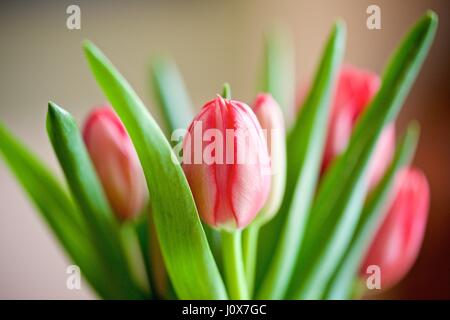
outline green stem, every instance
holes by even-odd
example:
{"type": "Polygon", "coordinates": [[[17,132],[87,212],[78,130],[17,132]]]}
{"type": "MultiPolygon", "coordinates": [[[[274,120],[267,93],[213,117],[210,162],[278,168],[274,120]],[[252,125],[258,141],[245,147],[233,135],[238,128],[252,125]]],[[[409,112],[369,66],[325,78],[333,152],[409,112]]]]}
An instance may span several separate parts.
{"type": "Polygon", "coordinates": [[[150,216],[150,236],[149,234],[150,257],[152,272],[152,283],[153,283],[156,296],[160,299],[167,299],[169,291],[168,278],[166,267],[165,267],[158,238],[157,237],[155,225],[153,220],[153,216],[150,216]]]}
{"type": "Polygon", "coordinates": [[[257,256],[258,238],[260,226],[257,224],[252,224],[243,231],[242,239],[243,243],[243,254],[245,273],[246,278],[247,282],[249,295],[250,297],[253,295],[255,276],[256,260],[257,256]]]}
{"type": "Polygon", "coordinates": [[[245,275],[242,254],[241,233],[240,229],[232,232],[226,231],[222,231],[223,259],[226,283],[230,299],[237,300],[244,300],[249,299],[248,290],[245,275]]]}
{"type": "Polygon", "coordinates": [[[137,232],[136,231],[134,223],[131,221],[123,223],[120,230],[120,234],[123,245],[125,249],[125,253],[127,261],[132,277],[136,284],[147,297],[151,297],[151,292],[149,280],[146,269],[137,232]]]}
{"type": "Polygon", "coordinates": [[[228,83],[224,83],[223,86],[222,97],[225,99],[231,99],[231,88],[229,84],[228,83]]]}

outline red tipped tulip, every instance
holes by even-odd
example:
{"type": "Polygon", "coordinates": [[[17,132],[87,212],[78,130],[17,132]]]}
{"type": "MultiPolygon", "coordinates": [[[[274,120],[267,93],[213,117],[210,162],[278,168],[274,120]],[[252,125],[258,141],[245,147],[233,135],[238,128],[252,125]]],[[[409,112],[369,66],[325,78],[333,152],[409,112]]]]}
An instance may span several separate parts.
{"type": "MultiPolygon", "coordinates": [[[[378,90],[380,85],[380,79],[376,74],[349,66],[344,66],[340,72],[332,106],[328,133],[322,166],[322,171],[325,171],[333,159],[345,150],[356,122],[378,90]]],[[[392,124],[383,130],[375,149],[368,171],[369,187],[375,186],[382,177],[390,162],[394,153],[395,139],[395,132],[394,125],[392,124]]]]}
{"type": "Polygon", "coordinates": [[[396,179],[395,192],[393,200],[381,226],[373,239],[360,271],[361,276],[367,276],[366,271],[369,265],[375,265],[380,268],[381,276],[381,288],[385,289],[393,286],[405,276],[416,260],[424,235],[428,213],[429,203],[429,188],[427,180],[422,172],[413,168],[408,168],[399,172],[396,179]]]}
{"type": "Polygon", "coordinates": [[[270,166],[265,139],[260,125],[251,109],[245,104],[241,102],[218,97],[205,104],[190,126],[183,142],[183,168],[192,191],[201,218],[211,226],[231,230],[236,228],[240,229],[249,224],[263,206],[267,198],[270,187],[270,166]]]}
{"type": "Polygon", "coordinates": [[[122,123],[113,110],[109,107],[101,107],[91,112],[86,120],[83,132],[83,136],[87,149],[103,187],[110,204],[118,218],[122,220],[136,216],[143,208],[146,202],[148,194],[145,182],[144,174],[134,147],[122,123]]]}
{"type": "Polygon", "coordinates": [[[252,108],[265,134],[272,172],[271,186],[267,202],[256,218],[263,223],[269,221],[276,213],[281,203],[284,194],[286,175],[286,164],[285,129],[282,111],[280,107],[270,94],[260,93],[256,98],[253,104],[252,108]]]}

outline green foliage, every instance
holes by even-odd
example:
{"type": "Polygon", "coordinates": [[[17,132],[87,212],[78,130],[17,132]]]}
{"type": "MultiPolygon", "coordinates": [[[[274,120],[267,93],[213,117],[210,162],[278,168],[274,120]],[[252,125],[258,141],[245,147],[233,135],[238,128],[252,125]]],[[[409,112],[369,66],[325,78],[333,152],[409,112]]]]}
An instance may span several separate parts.
{"type": "Polygon", "coordinates": [[[223,299],[227,297],[224,285],[210,249],[188,184],[181,167],[161,130],[135,92],[99,49],[89,42],[85,42],[84,49],[91,68],[96,79],[124,124],[132,140],[140,159],[145,175],[150,195],[153,217],[164,260],[170,277],[178,297],[182,299],[223,299]]]}
{"type": "MultiPolygon", "coordinates": [[[[359,265],[371,239],[383,216],[396,173],[411,160],[418,138],[417,128],[412,124],[396,149],[394,159],[378,186],[368,195],[367,168],[382,130],[395,120],[431,46],[437,27],[437,15],[428,11],[405,37],[389,61],[383,74],[381,88],[357,123],[346,149],[332,164],[319,182],[319,173],[326,133],[332,92],[344,51],[345,29],[342,23],[336,23],[325,46],[312,86],[297,117],[291,115],[293,92],[293,53],[287,39],[275,33],[267,37],[259,89],[271,93],[284,109],[286,118],[295,120],[287,138],[287,181],[283,203],[276,217],[261,229],[257,264],[256,297],[267,299],[340,299],[349,298],[359,265]]],[[[235,275],[234,269],[243,269],[236,253],[241,251],[241,243],[232,237],[219,238],[217,231],[202,225],[188,182],[170,144],[148,110],[126,80],[99,49],[90,42],[84,42],[84,50],[94,76],[128,131],[144,171],[150,196],[150,209],[136,221],[126,225],[118,222],[111,209],[87,152],[78,127],[70,114],[52,102],[48,105],[47,132],[64,174],[67,187],[57,180],[46,166],[0,123],[0,154],[52,230],[64,249],[100,297],[108,299],[131,299],[152,298],[147,282],[143,287],[136,277],[136,256],[142,255],[141,267],[146,278],[151,278],[149,221],[153,222],[159,244],[166,269],[177,298],[184,299],[226,299],[231,295],[226,292],[221,273],[227,273],[227,281],[235,275]],[[222,256],[229,261],[218,261],[222,256]]],[[[194,116],[191,102],[175,64],[167,57],[153,60],[151,72],[152,83],[167,133],[187,127],[194,116]]],[[[244,278],[240,271],[241,278],[228,285],[234,296],[243,296],[244,278]]],[[[229,85],[224,85],[224,96],[231,95],[229,85]]]]}

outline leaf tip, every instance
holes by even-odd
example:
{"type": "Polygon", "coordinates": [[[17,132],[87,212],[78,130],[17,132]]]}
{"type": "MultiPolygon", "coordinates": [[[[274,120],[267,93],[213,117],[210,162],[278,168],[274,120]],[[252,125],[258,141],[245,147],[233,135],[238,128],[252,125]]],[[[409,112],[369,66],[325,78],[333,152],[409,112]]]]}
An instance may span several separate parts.
{"type": "Polygon", "coordinates": [[[346,34],[346,26],[345,22],[341,19],[337,19],[333,25],[329,40],[328,41],[329,45],[330,45],[343,54],[345,50],[346,34]]]}
{"type": "Polygon", "coordinates": [[[86,39],[84,40],[83,41],[82,46],[86,57],[89,63],[93,63],[94,60],[98,60],[100,55],[101,57],[103,54],[101,51],[92,41],[86,39]]]}
{"type": "Polygon", "coordinates": [[[85,52],[90,51],[94,48],[96,47],[93,42],[87,39],[84,39],[82,42],[82,46],[85,52]]]}
{"type": "Polygon", "coordinates": [[[426,36],[430,39],[432,39],[433,38],[437,28],[438,22],[438,16],[435,12],[431,10],[427,10],[425,14],[422,17],[417,24],[417,28],[426,36]]]}
{"type": "Polygon", "coordinates": [[[438,20],[438,15],[432,10],[427,10],[426,14],[425,15],[427,21],[432,24],[437,24],[439,19],[438,20]]]}
{"type": "Polygon", "coordinates": [[[158,54],[154,56],[150,59],[151,65],[160,66],[164,66],[169,64],[172,63],[172,60],[170,56],[163,54],[158,54]]]}
{"type": "Polygon", "coordinates": [[[48,114],[51,115],[55,115],[64,110],[57,105],[57,104],[52,101],[49,101],[48,104],[48,114]]]}
{"type": "Polygon", "coordinates": [[[49,131],[53,123],[58,122],[63,118],[67,118],[70,117],[70,114],[62,108],[60,107],[55,103],[49,100],[48,105],[48,109],[46,121],[47,129],[49,131]]]}
{"type": "Polygon", "coordinates": [[[346,32],[346,25],[345,21],[341,19],[337,19],[334,23],[333,28],[333,32],[331,33],[337,37],[344,37],[346,32]]]}

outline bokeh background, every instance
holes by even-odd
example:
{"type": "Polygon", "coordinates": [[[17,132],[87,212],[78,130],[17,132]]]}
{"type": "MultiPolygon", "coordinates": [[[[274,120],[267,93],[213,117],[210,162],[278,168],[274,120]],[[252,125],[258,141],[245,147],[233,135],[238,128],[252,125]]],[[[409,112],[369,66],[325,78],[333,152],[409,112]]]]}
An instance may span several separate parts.
{"type": "MultiPolygon", "coordinates": [[[[231,83],[234,97],[249,102],[253,99],[261,56],[264,31],[273,24],[281,24],[290,29],[295,42],[297,87],[311,77],[331,25],[337,17],[346,21],[348,32],[345,61],[380,73],[388,56],[407,29],[428,9],[436,10],[441,21],[435,42],[398,122],[401,129],[411,119],[418,119],[422,127],[420,144],[414,162],[426,172],[431,186],[431,205],[429,222],[422,251],[413,269],[400,285],[374,298],[450,298],[450,155],[449,140],[450,130],[449,13],[450,1],[374,1],[349,0],[337,1],[314,0],[310,1],[279,0],[275,1],[195,1],[2,1],[0,5],[0,119],[61,175],[45,131],[45,117],[48,100],[52,100],[68,109],[81,122],[92,106],[104,103],[105,99],[88,70],[81,48],[81,41],[86,38],[95,42],[109,57],[130,82],[151,110],[153,101],[149,83],[149,59],[156,54],[170,54],[175,58],[197,107],[220,91],[223,81],[231,83]],[[366,27],[366,7],[374,3],[381,7],[382,30],[369,31],[366,27]],[[67,30],[66,25],[66,7],[77,3],[81,9],[81,30],[67,30]]],[[[14,299],[23,298],[89,299],[95,297],[84,282],[80,291],[66,289],[66,267],[71,264],[2,161],[0,161],[0,298],[14,299]]]]}

